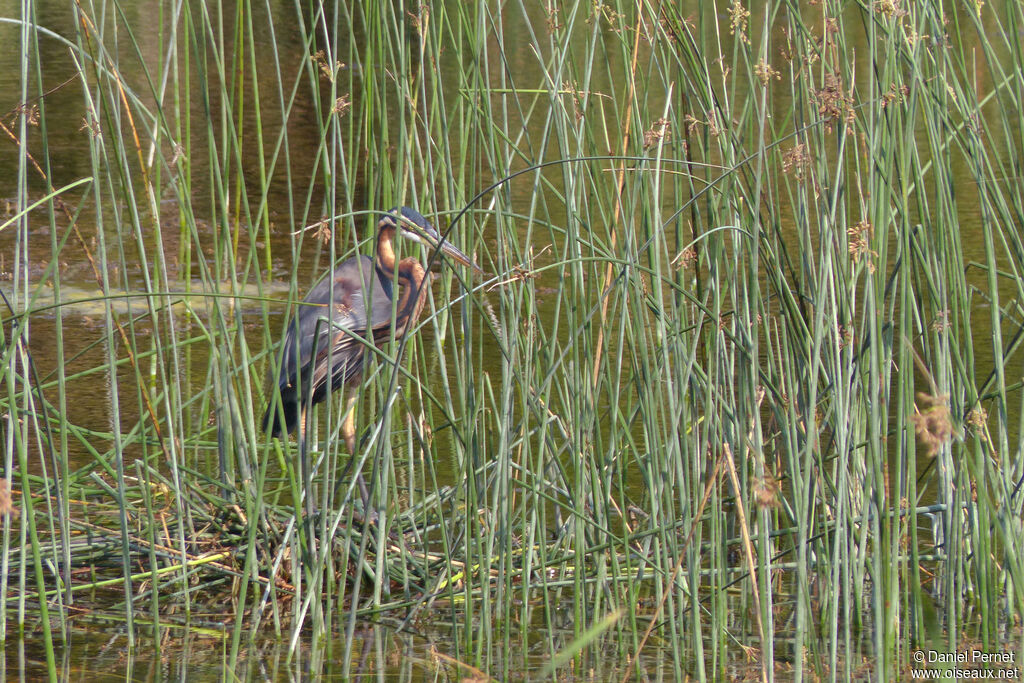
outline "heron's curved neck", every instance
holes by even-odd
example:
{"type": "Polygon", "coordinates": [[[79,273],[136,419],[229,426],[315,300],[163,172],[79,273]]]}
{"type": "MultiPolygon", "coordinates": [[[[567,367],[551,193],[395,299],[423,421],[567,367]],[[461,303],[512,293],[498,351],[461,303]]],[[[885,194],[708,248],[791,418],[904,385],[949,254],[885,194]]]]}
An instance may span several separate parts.
{"type": "Polygon", "coordinates": [[[380,277],[404,286],[412,286],[412,296],[420,298],[422,294],[420,286],[426,277],[425,269],[417,258],[410,256],[396,263],[396,257],[394,247],[394,230],[386,228],[380,231],[374,263],[380,277]]]}
{"type": "Polygon", "coordinates": [[[396,258],[394,248],[394,230],[385,228],[379,231],[375,260],[375,264],[377,268],[382,274],[390,279],[394,277],[395,272],[396,258]]]}

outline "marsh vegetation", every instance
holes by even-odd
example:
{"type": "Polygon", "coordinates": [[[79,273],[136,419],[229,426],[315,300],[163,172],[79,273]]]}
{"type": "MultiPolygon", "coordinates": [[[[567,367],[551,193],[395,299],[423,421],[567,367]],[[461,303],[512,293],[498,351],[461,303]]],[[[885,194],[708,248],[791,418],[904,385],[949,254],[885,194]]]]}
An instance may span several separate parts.
{"type": "Polygon", "coordinates": [[[8,675],[84,676],[83,661],[102,662],[130,677],[291,678],[367,674],[414,678],[866,679],[904,674],[916,649],[1020,651],[1024,595],[1021,362],[1024,328],[1022,130],[1024,17],[1018,2],[642,2],[230,3],[84,1],[0,3],[4,97],[0,154],[0,287],[6,299],[0,348],[1,483],[0,624],[8,675]],[[351,455],[340,437],[344,402],[326,402],[311,419],[312,486],[302,485],[295,442],[270,439],[260,430],[280,341],[297,303],[333,263],[373,249],[375,210],[414,205],[485,272],[439,270],[419,326],[407,337],[370,348],[356,411],[359,447],[351,455]],[[369,525],[352,473],[365,475],[377,521],[369,525]]]}

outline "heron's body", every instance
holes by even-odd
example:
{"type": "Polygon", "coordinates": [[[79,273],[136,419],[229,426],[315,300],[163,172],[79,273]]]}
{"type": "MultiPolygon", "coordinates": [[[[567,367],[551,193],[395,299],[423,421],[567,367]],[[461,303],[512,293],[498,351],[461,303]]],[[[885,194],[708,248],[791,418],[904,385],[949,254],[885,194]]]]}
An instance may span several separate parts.
{"type": "Polygon", "coordinates": [[[363,368],[366,340],[380,346],[392,336],[392,312],[395,312],[394,338],[401,338],[411,323],[418,319],[426,300],[427,288],[422,286],[425,270],[417,260],[409,258],[400,262],[396,283],[393,263],[381,263],[366,256],[357,256],[344,262],[309,292],[286,335],[282,352],[282,362],[277,382],[286,424],[283,431],[279,414],[269,409],[265,420],[275,438],[294,431],[304,410],[300,394],[311,394],[310,406],[323,402],[331,391],[358,380],[363,368]],[[396,287],[399,291],[397,304],[392,303],[396,287]]]}
{"type": "Polygon", "coordinates": [[[471,260],[448,242],[442,242],[436,232],[418,212],[403,206],[399,222],[393,217],[399,210],[393,210],[380,221],[375,258],[360,255],[346,260],[309,292],[288,329],[282,348],[282,361],[276,381],[281,406],[272,400],[262,422],[273,437],[282,437],[299,427],[300,441],[305,430],[305,417],[308,407],[326,400],[330,392],[349,384],[353,392],[341,429],[351,453],[355,450],[354,412],[352,405],[369,343],[378,345],[392,338],[401,339],[418,319],[428,296],[429,279],[423,266],[416,258],[408,257],[396,263],[393,241],[397,231],[415,241],[426,241],[428,245],[438,247],[467,265],[473,265],[471,260]]]}

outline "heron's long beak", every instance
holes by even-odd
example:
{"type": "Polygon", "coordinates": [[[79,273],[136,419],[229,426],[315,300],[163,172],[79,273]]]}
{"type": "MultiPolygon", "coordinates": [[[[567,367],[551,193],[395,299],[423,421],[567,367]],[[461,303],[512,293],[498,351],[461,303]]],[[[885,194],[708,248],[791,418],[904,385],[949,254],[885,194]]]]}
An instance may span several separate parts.
{"type": "Polygon", "coordinates": [[[442,252],[459,262],[472,268],[479,273],[483,273],[483,270],[478,266],[465,254],[446,239],[441,245],[442,252]]]}
{"type": "Polygon", "coordinates": [[[476,264],[464,253],[448,240],[443,240],[437,230],[418,214],[419,221],[413,220],[407,213],[416,213],[408,209],[403,209],[404,214],[395,216],[392,220],[393,225],[396,217],[404,236],[412,240],[428,246],[436,250],[440,247],[440,250],[460,263],[471,267],[477,272],[483,274],[484,270],[476,264]]]}

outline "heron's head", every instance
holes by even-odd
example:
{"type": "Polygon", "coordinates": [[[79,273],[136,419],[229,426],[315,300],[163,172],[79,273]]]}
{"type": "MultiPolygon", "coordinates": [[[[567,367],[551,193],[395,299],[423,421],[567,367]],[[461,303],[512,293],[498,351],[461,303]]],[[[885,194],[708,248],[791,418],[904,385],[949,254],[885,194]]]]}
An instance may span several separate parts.
{"type": "Polygon", "coordinates": [[[379,225],[382,230],[390,229],[396,232],[404,238],[427,246],[433,249],[440,250],[460,263],[471,267],[479,272],[483,271],[470,258],[449,241],[442,238],[434,227],[417,211],[408,207],[397,207],[390,210],[381,220],[379,225]]]}

